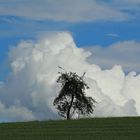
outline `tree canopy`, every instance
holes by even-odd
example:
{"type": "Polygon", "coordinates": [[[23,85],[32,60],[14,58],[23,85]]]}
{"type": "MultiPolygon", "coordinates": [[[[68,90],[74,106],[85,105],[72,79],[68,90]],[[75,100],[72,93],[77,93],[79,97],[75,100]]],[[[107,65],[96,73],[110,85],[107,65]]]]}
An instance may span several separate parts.
{"type": "Polygon", "coordinates": [[[53,104],[58,110],[59,115],[67,119],[68,120],[76,116],[87,116],[93,113],[96,101],[91,97],[87,97],[85,94],[85,89],[90,89],[84,80],[84,76],[85,72],[82,77],[78,76],[75,72],[59,72],[60,75],[59,76],[56,82],[61,84],[61,89],[58,96],[55,99],[53,104]]]}

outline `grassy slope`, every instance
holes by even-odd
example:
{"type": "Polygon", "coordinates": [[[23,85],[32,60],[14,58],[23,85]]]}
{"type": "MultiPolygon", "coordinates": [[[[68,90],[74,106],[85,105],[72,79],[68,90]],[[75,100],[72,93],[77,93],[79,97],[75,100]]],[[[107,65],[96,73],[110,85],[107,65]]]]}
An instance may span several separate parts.
{"type": "Polygon", "coordinates": [[[130,118],[101,118],[95,119],[97,118],[91,119],[74,120],[68,121],[55,121],[37,122],[33,122],[13,123],[4,123],[0,124],[0,140],[140,140],[140,118],[134,117],[130,118]]]}

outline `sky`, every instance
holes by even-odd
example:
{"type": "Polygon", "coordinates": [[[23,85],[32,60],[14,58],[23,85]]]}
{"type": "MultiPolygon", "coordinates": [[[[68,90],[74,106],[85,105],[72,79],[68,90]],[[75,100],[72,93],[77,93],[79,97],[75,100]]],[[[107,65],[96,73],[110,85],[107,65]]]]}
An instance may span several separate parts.
{"type": "MultiPolygon", "coordinates": [[[[80,74],[85,71],[87,71],[87,80],[91,86],[96,88],[95,97],[101,100],[101,105],[99,104],[95,112],[95,116],[108,116],[110,113],[113,117],[117,114],[124,115],[137,115],[140,113],[140,109],[138,108],[140,101],[137,100],[140,82],[140,62],[139,64],[140,56],[140,0],[70,0],[5,0],[0,0],[0,111],[1,113],[0,120],[5,121],[9,121],[37,119],[44,119],[45,113],[50,114],[48,118],[55,118],[53,107],[43,97],[50,99],[54,98],[57,90],[51,91],[51,88],[54,87],[55,79],[52,83],[48,83],[45,79],[46,78],[50,79],[49,74],[52,70],[55,78],[57,69],[53,71],[58,64],[69,70],[75,71],[80,74]],[[72,62],[65,64],[67,62],[62,60],[62,56],[68,61],[66,54],[69,56],[73,56],[72,62]],[[116,113],[111,111],[114,110],[108,106],[112,103],[117,110],[116,113]],[[108,113],[103,112],[103,105],[108,107],[108,113]],[[8,117],[10,113],[15,111],[15,116],[8,117]],[[35,77],[41,79],[38,83],[35,83],[35,77]],[[45,112],[43,106],[46,106],[49,113],[45,112]],[[129,89],[129,85],[134,85],[132,90],[129,89]],[[132,111],[128,112],[128,107],[132,109],[132,111]],[[43,86],[45,82],[48,89],[43,86]],[[53,93],[53,97],[49,94],[44,93],[53,93]],[[48,60],[49,60],[54,65],[49,64],[48,60]],[[35,61],[41,61],[40,65],[35,61]],[[24,83],[27,79],[30,83],[24,83]],[[22,116],[22,112],[28,115],[22,116]],[[9,101],[12,96],[13,102],[9,101]],[[35,92],[40,92],[40,96],[35,92]],[[77,67],[72,69],[76,64],[77,67]],[[133,90],[134,96],[131,95],[133,90]],[[64,48],[70,47],[68,50],[64,48]],[[30,54],[33,58],[29,58],[30,54]],[[44,58],[40,58],[43,54],[44,58]],[[18,84],[20,80],[22,84],[18,84]],[[43,87],[43,91],[39,88],[43,87]],[[111,90],[107,90],[110,86],[111,90]],[[62,48],[66,51],[61,51],[62,48]],[[38,66],[43,68],[38,69],[38,66]],[[80,65],[80,70],[77,69],[80,65]],[[88,76],[90,74],[91,80],[88,76]],[[119,101],[119,104],[115,103],[119,101]],[[106,83],[105,85],[102,81],[106,83]]],[[[90,90],[89,95],[93,96],[90,90]]]]}

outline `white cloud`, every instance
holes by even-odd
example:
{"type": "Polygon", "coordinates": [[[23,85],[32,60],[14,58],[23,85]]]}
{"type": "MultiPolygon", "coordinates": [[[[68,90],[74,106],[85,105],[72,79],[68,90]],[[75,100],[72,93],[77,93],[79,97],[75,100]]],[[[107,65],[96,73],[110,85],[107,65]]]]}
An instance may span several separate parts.
{"type": "Polygon", "coordinates": [[[14,105],[10,106],[8,109],[8,107],[6,108],[0,101],[0,119],[3,121],[26,121],[35,119],[32,113],[32,111],[30,111],[25,107],[14,105]]]}
{"type": "Polygon", "coordinates": [[[110,33],[108,34],[107,35],[107,36],[115,38],[120,36],[118,34],[110,33]]]}
{"type": "Polygon", "coordinates": [[[127,41],[119,42],[115,43],[105,48],[101,47],[102,46],[98,46],[88,47],[84,49],[91,51],[92,52],[92,56],[89,57],[89,62],[98,64],[105,68],[110,68],[114,65],[117,64],[123,66],[123,67],[125,70],[127,72],[135,70],[135,71],[140,72],[140,65],[139,61],[140,57],[140,42],[135,41],[131,40],[133,41],[129,40],[131,41],[127,41]]]}
{"type": "Polygon", "coordinates": [[[139,18],[140,10],[140,0],[122,0],[124,1],[120,0],[112,0],[110,4],[112,8],[113,7],[115,6],[116,8],[124,13],[128,13],[129,15],[129,17],[134,18],[139,18]]]}
{"type": "Polygon", "coordinates": [[[5,1],[1,0],[3,1],[0,1],[0,15],[10,15],[17,16],[34,19],[39,20],[43,20],[50,19],[56,21],[78,22],[85,21],[89,21],[108,20],[124,20],[128,18],[128,15],[115,8],[115,6],[113,7],[110,6],[105,3],[99,3],[95,0],[70,0],[72,1],[66,0],[62,0],[58,1],[54,0],[34,0],[26,1],[28,0],[21,1],[17,0],[5,1]]]}
{"type": "Polygon", "coordinates": [[[53,119],[58,117],[57,112],[54,108],[52,104],[53,100],[57,95],[60,89],[60,84],[59,86],[56,82],[58,75],[59,68],[58,70],[57,66],[60,66],[64,68],[69,71],[77,72],[78,75],[82,75],[86,71],[85,79],[90,87],[87,91],[87,95],[91,96],[96,99],[98,103],[96,107],[94,115],[102,117],[107,116],[134,116],[140,114],[139,89],[140,91],[140,75],[135,75],[132,73],[126,75],[120,66],[115,66],[111,69],[102,70],[98,65],[88,63],[87,59],[91,53],[86,51],[82,48],[78,48],[74,42],[72,36],[68,33],[62,32],[58,32],[36,42],[28,41],[23,41],[19,43],[17,47],[12,48],[9,53],[9,59],[11,67],[11,73],[8,78],[8,80],[4,83],[0,89],[0,120],[3,120],[5,118],[9,121],[21,120],[44,119],[53,119]]]}

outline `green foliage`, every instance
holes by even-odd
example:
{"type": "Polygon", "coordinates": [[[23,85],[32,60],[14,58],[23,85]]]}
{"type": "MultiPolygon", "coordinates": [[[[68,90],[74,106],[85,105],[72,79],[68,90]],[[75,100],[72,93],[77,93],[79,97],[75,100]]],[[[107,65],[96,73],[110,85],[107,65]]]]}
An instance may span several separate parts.
{"type": "Polygon", "coordinates": [[[89,115],[93,113],[96,101],[91,97],[87,97],[85,94],[85,90],[90,88],[88,86],[83,79],[84,75],[80,77],[76,73],[70,72],[64,72],[66,73],[59,72],[60,75],[57,80],[57,83],[60,83],[62,87],[58,96],[58,97],[55,98],[54,103],[54,107],[55,105],[59,112],[59,115],[65,118],[70,119],[74,116],[84,116],[89,115]]]}
{"type": "Polygon", "coordinates": [[[140,138],[140,120],[139,116],[138,118],[133,117],[131,118],[103,118],[83,119],[78,120],[62,121],[54,121],[34,122],[13,123],[6,123],[0,124],[0,140],[139,140],[140,138]]]}

